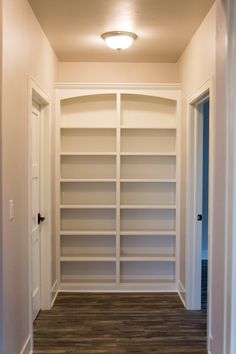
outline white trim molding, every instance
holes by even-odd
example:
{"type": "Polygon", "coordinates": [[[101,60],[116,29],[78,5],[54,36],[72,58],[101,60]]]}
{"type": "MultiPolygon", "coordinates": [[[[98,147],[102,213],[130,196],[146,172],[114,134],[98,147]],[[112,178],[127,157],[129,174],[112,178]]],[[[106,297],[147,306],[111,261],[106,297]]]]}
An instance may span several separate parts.
{"type": "MultiPolygon", "coordinates": [[[[213,171],[213,161],[211,157],[213,154],[213,131],[212,127],[213,113],[213,85],[212,80],[209,80],[193,94],[188,98],[187,103],[188,112],[187,133],[188,140],[187,157],[187,227],[186,225],[187,233],[187,237],[186,252],[187,256],[186,279],[186,305],[188,309],[196,310],[199,309],[199,296],[196,296],[196,282],[197,272],[196,245],[197,241],[195,236],[196,230],[195,220],[196,208],[196,203],[197,196],[192,194],[197,191],[196,190],[195,182],[197,181],[196,170],[195,166],[193,165],[195,152],[193,145],[192,133],[195,130],[194,125],[196,110],[195,104],[200,103],[202,99],[208,95],[210,100],[209,129],[209,228],[208,232],[209,236],[209,262],[210,264],[211,246],[212,222],[212,205],[213,201],[212,194],[213,183],[212,179],[213,171]]],[[[200,295],[200,288],[198,283],[197,288],[200,295]]]]}
{"type": "Polygon", "coordinates": [[[208,95],[210,103],[209,122],[209,189],[208,234],[208,320],[208,348],[211,334],[211,317],[212,295],[212,247],[213,239],[212,234],[213,224],[213,179],[214,163],[213,156],[215,156],[214,151],[214,138],[215,134],[214,123],[214,107],[215,103],[214,84],[214,78],[212,77],[190,96],[187,101],[188,109],[187,138],[188,136],[187,161],[188,168],[187,173],[187,223],[186,227],[187,231],[186,254],[187,254],[186,277],[186,305],[187,309],[195,310],[199,308],[200,298],[199,300],[200,289],[196,287],[196,279],[198,279],[198,285],[199,283],[199,270],[197,265],[196,252],[195,248],[199,241],[196,239],[195,224],[195,207],[193,195],[194,187],[194,181],[197,177],[192,174],[197,173],[193,171],[193,151],[191,137],[191,133],[193,126],[194,115],[196,115],[196,109],[193,107],[208,95]],[[198,295],[196,297],[196,291],[198,291],[198,295]]]}
{"type": "Polygon", "coordinates": [[[235,45],[236,33],[236,17],[235,13],[236,9],[236,2],[231,0],[227,1],[227,39],[226,96],[226,105],[225,109],[226,113],[226,132],[227,136],[226,140],[227,144],[226,151],[226,184],[225,233],[225,253],[224,296],[224,354],[234,354],[236,351],[236,290],[236,221],[235,217],[236,209],[236,63],[236,49],[235,45]]]}
{"type": "Polygon", "coordinates": [[[186,290],[181,281],[179,279],[178,284],[178,294],[180,298],[182,303],[183,303],[184,307],[186,307],[186,290]]]}
{"type": "Polygon", "coordinates": [[[51,307],[53,307],[53,306],[58,294],[58,282],[56,279],[51,289],[51,307]]]}
{"type": "Polygon", "coordinates": [[[32,339],[31,335],[29,335],[24,344],[19,354],[29,354],[33,353],[32,348],[32,339]]]}
{"type": "Polygon", "coordinates": [[[31,292],[32,286],[32,263],[31,228],[31,211],[32,199],[31,182],[32,168],[31,163],[32,139],[31,135],[32,119],[32,107],[34,101],[40,106],[41,134],[40,138],[42,148],[40,162],[41,167],[40,170],[40,208],[42,212],[46,217],[46,221],[43,226],[40,233],[41,249],[40,271],[41,275],[41,302],[40,306],[42,310],[51,308],[51,239],[52,235],[51,218],[52,218],[51,211],[51,141],[51,101],[48,95],[32,77],[29,77],[28,88],[29,88],[28,99],[28,197],[28,241],[29,263],[29,323],[31,335],[33,339],[32,308],[32,296],[31,292]]]}
{"type": "Polygon", "coordinates": [[[56,89],[57,88],[64,89],[70,88],[69,89],[73,88],[76,89],[99,89],[103,88],[118,89],[130,89],[134,88],[145,89],[158,89],[163,88],[167,89],[168,88],[172,89],[173,88],[177,88],[181,89],[182,85],[178,83],[152,83],[154,84],[146,83],[94,83],[71,83],[59,82],[55,84],[56,89]]]}

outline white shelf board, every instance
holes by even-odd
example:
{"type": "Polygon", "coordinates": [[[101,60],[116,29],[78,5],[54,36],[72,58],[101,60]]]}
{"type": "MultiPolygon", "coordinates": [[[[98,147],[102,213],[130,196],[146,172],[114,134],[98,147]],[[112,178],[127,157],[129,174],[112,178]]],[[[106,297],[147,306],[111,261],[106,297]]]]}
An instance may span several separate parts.
{"type": "Polygon", "coordinates": [[[120,235],[129,236],[176,236],[176,231],[174,230],[122,230],[121,232],[120,230],[120,235]]]}
{"type": "Polygon", "coordinates": [[[99,255],[95,256],[96,255],[92,256],[85,255],[81,256],[61,256],[60,259],[61,262],[94,262],[92,261],[101,262],[99,261],[104,262],[104,261],[107,262],[116,261],[116,257],[114,256],[99,255]]]}
{"type": "Polygon", "coordinates": [[[150,261],[167,262],[175,262],[176,260],[177,259],[173,256],[164,256],[146,255],[148,256],[140,255],[134,255],[130,256],[120,256],[120,261],[126,262],[124,261],[131,262],[143,262],[150,261]]]}
{"type": "Polygon", "coordinates": [[[62,287],[63,286],[70,286],[72,287],[78,284],[99,285],[115,284],[116,284],[116,280],[114,279],[80,279],[78,280],[73,280],[75,281],[69,280],[64,280],[60,283],[62,287]]]}
{"type": "Polygon", "coordinates": [[[152,285],[159,284],[164,286],[166,285],[167,287],[171,285],[175,286],[175,282],[174,280],[170,280],[166,279],[167,280],[160,279],[162,280],[158,279],[154,280],[155,279],[142,279],[138,280],[134,279],[122,280],[121,278],[120,284],[123,285],[128,285],[132,284],[133,285],[141,285],[139,286],[148,285],[152,285]]]}
{"type": "Polygon", "coordinates": [[[116,156],[116,152],[61,152],[60,155],[63,156],[116,156]]]}
{"type": "Polygon", "coordinates": [[[121,152],[120,155],[123,156],[149,156],[166,157],[176,157],[176,153],[175,152],[171,153],[163,153],[147,152],[121,152]]]}
{"type": "Polygon", "coordinates": [[[138,182],[151,183],[155,182],[156,183],[176,183],[176,179],[122,179],[121,177],[120,182],[138,182]]]}
{"type": "Polygon", "coordinates": [[[116,179],[61,179],[60,182],[63,183],[70,183],[87,182],[116,182],[116,179]]]}
{"type": "Polygon", "coordinates": [[[129,126],[121,125],[120,128],[123,129],[149,129],[166,130],[175,130],[178,128],[176,127],[164,126],[162,127],[154,125],[146,126],[129,126]]]}
{"type": "Polygon", "coordinates": [[[84,231],[78,230],[73,231],[69,230],[62,230],[61,232],[60,230],[60,235],[63,236],[114,236],[116,235],[116,231],[114,230],[88,230],[84,231]]]}
{"type": "Polygon", "coordinates": [[[61,126],[60,129],[115,129],[118,127],[114,126],[98,126],[100,125],[96,126],[71,126],[67,125],[69,126],[63,125],[65,126],[61,126]]]}
{"type": "Polygon", "coordinates": [[[176,209],[176,205],[144,205],[135,205],[131,204],[133,205],[120,205],[120,209],[159,209],[164,210],[162,209],[169,210],[174,210],[176,209]]]}
{"type": "Polygon", "coordinates": [[[103,205],[101,204],[97,205],[93,204],[85,205],[80,205],[68,204],[70,205],[66,204],[68,205],[60,205],[60,208],[63,209],[115,209],[116,207],[116,205],[103,205]]]}
{"type": "Polygon", "coordinates": [[[122,280],[118,283],[114,280],[109,281],[106,280],[102,281],[102,280],[98,281],[95,279],[93,280],[88,280],[87,282],[83,281],[74,281],[76,282],[68,281],[61,281],[59,289],[63,292],[73,291],[74,292],[91,292],[89,291],[95,292],[121,292],[125,293],[130,292],[152,292],[150,293],[157,292],[177,292],[177,286],[175,281],[163,280],[147,280],[143,279],[137,280],[122,280]]]}

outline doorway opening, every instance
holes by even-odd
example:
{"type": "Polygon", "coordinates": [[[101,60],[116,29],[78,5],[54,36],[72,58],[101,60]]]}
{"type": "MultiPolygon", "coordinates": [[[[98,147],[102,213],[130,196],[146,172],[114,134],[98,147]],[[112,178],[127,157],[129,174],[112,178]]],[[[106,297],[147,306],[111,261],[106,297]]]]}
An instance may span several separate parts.
{"type": "Polygon", "coordinates": [[[208,218],[209,196],[209,97],[207,97],[206,101],[200,104],[201,106],[200,108],[203,114],[202,116],[203,122],[202,127],[202,131],[198,132],[203,135],[202,164],[202,251],[201,274],[201,309],[206,309],[207,305],[208,271],[208,218]]]}
{"type": "Polygon", "coordinates": [[[208,82],[188,99],[188,154],[187,161],[188,165],[187,188],[187,252],[186,295],[186,307],[190,310],[204,310],[207,312],[208,329],[208,346],[210,335],[210,321],[211,277],[211,241],[212,219],[211,213],[212,197],[212,180],[213,162],[211,157],[213,149],[212,110],[212,83],[208,82]]]}

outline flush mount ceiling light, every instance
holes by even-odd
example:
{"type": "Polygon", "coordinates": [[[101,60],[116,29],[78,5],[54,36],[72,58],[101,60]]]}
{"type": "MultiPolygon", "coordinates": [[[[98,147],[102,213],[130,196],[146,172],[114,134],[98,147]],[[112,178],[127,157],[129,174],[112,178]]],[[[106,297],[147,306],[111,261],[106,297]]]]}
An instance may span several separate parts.
{"type": "Polygon", "coordinates": [[[101,37],[103,38],[107,46],[113,49],[119,50],[128,48],[132,45],[133,41],[137,38],[137,35],[135,33],[122,31],[114,31],[110,32],[103,33],[101,37]]]}

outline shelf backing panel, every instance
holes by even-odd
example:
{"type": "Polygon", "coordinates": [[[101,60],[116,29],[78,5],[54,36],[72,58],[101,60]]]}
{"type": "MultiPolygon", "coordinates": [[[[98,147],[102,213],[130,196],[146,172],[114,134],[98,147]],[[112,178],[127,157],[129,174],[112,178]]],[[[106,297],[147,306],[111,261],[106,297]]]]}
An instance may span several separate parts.
{"type": "Polygon", "coordinates": [[[61,126],[81,127],[94,126],[116,126],[116,94],[97,94],[95,95],[89,95],[73,98],[62,100],[61,105],[61,126]]]}
{"type": "Polygon", "coordinates": [[[175,256],[175,237],[171,236],[161,236],[157,237],[149,236],[131,236],[123,235],[121,238],[121,255],[124,256],[154,256],[162,255],[165,256],[175,256]]]}
{"type": "Polygon", "coordinates": [[[80,182],[76,183],[61,183],[61,204],[66,204],[85,205],[83,204],[91,205],[95,204],[106,205],[116,205],[116,184],[113,182],[106,183],[94,182],[80,182]]]}
{"type": "Polygon", "coordinates": [[[122,126],[140,126],[175,127],[176,125],[176,101],[169,99],[161,98],[153,96],[140,95],[132,94],[123,94],[121,98],[121,122],[122,126]]]}
{"type": "Polygon", "coordinates": [[[130,209],[128,210],[121,210],[121,231],[127,231],[150,230],[174,230],[176,226],[176,217],[175,219],[176,214],[175,210],[135,210],[130,209]]]}
{"type": "Polygon", "coordinates": [[[61,152],[116,152],[116,129],[74,129],[70,129],[61,129],[61,152]]]}
{"type": "Polygon", "coordinates": [[[151,156],[121,156],[121,178],[126,179],[174,179],[176,176],[176,161],[175,157],[151,156]]]}
{"type": "Polygon", "coordinates": [[[176,150],[176,129],[166,129],[137,129],[122,129],[121,134],[121,152],[141,152],[146,153],[144,152],[159,153],[174,153],[176,150]]]}
{"type": "Polygon", "coordinates": [[[107,209],[87,209],[69,210],[65,209],[61,211],[61,230],[81,231],[90,230],[115,230],[116,224],[116,215],[115,210],[107,209]]]}
{"type": "Polygon", "coordinates": [[[61,178],[66,179],[88,179],[95,178],[93,179],[112,178],[116,178],[116,158],[113,156],[61,156],[61,178]]]}
{"type": "Polygon", "coordinates": [[[111,282],[115,282],[115,277],[116,271],[115,262],[102,262],[93,261],[89,262],[71,262],[69,263],[63,262],[61,266],[61,282],[78,282],[82,283],[111,282]]]}
{"type": "Polygon", "coordinates": [[[116,251],[115,236],[99,236],[61,236],[61,256],[69,256],[67,255],[76,256],[115,256],[116,251]]]}
{"type": "Polygon", "coordinates": [[[168,205],[174,205],[176,202],[176,183],[144,183],[140,182],[130,183],[123,182],[121,185],[121,205],[153,205],[157,204],[168,205]]]}

